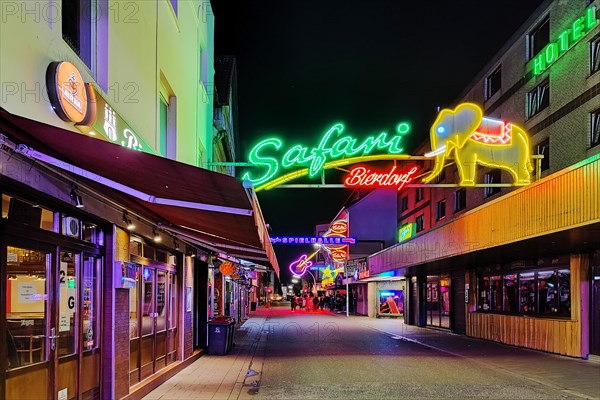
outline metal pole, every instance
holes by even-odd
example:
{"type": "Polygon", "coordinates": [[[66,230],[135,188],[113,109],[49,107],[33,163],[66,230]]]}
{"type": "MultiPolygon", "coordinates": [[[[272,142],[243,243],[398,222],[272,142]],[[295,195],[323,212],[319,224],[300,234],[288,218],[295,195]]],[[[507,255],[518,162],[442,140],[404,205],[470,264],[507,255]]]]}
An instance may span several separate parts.
{"type": "Polygon", "coordinates": [[[344,262],[344,270],[346,281],[346,316],[349,317],[349,279],[347,271],[347,264],[348,263],[344,262]]]}

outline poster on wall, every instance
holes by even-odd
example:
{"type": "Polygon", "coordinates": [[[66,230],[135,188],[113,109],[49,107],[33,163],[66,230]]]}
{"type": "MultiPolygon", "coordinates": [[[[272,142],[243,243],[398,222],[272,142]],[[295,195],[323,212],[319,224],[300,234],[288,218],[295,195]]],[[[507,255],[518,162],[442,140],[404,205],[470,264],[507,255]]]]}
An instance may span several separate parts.
{"type": "Polygon", "coordinates": [[[404,300],[403,290],[380,290],[379,293],[379,314],[387,314],[398,315],[403,314],[403,310],[404,300]]]}

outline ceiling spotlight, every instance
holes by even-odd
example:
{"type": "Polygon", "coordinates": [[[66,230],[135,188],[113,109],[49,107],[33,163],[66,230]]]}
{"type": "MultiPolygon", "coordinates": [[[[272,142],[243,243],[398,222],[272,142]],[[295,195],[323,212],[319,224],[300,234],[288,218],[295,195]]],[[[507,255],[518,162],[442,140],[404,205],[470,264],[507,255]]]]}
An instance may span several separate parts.
{"type": "Polygon", "coordinates": [[[177,252],[180,248],[179,245],[177,241],[176,237],[173,237],[173,240],[174,248],[177,252]]]}
{"type": "Polygon", "coordinates": [[[128,211],[127,210],[123,210],[123,222],[128,230],[131,231],[135,229],[136,227],[135,225],[129,217],[128,215],[128,211]]]}
{"type": "Polygon", "coordinates": [[[160,242],[162,239],[160,235],[156,232],[155,228],[153,228],[153,238],[154,242],[160,242]]]}
{"type": "Polygon", "coordinates": [[[77,192],[78,188],[77,185],[73,184],[72,183],[71,188],[70,196],[72,200],[77,208],[83,208],[84,206],[82,198],[77,192]]]}

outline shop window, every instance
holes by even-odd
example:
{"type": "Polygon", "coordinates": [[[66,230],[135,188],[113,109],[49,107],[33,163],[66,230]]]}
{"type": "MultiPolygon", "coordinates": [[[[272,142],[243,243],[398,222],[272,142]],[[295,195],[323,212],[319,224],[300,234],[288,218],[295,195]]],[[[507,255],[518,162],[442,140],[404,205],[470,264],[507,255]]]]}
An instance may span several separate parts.
{"type": "Polygon", "coordinates": [[[444,218],[445,216],[446,205],[446,201],[445,199],[438,202],[437,201],[436,210],[436,221],[438,221],[444,218]]]}
{"type": "Polygon", "coordinates": [[[541,161],[541,172],[548,170],[550,168],[549,151],[549,137],[545,140],[537,145],[537,150],[536,154],[541,155],[543,155],[543,159],[541,161]]]}
{"type": "Polygon", "coordinates": [[[424,215],[422,214],[416,217],[416,231],[418,232],[424,230],[424,215]]]}
{"type": "Polygon", "coordinates": [[[144,243],[142,243],[142,256],[149,259],[154,260],[155,260],[156,255],[156,251],[155,248],[144,243]]]}
{"type": "Polygon", "coordinates": [[[102,246],[104,243],[104,233],[102,229],[101,229],[95,224],[88,222],[83,222],[82,227],[83,225],[82,232],[82,240],[102,246]]]}
{"type": "MultiPolygon", "coordinates": [[[[501,170],[495,169],[485,174],[484,179],[484,183],[488,185],[491,184],[497,184],[501,183],[501,170]]],[[[501,187],[484,187],[484,195],[486,198],[492,196],[497,193],[501,191],[501,187]]]]}
{"type": "Polygon", "coordinates": [[[408,210],[408,196],[405,196],[401,198],[401,212],[404,212],[408,210]]]}
{"type": "Polygon", "coordinates": [[[459,190],[454,193],[454,212],[457,212],[465,209],[466,207],[466,188],[465,190],[464,188],[459,190]]]}
{"type": "Polygon", "coordinates": [[[536,86],[533,90],[528,93],[527,98],[527,113],[528,119],[536,115],[541,111],[547,108],[550,104],[550,100],[549,79],[545,79],[540,85],[536,86]]]}
{"type": "Polygon", "coordinates": [[[138,238],[133,238],[133,236],[130,240],[129,249],[129,254],[131,255],[138,256],[142,256],[142,244],[140,239],[138,238]]]}
{"type": "Polygon", "coordinates": [[[544,49],[549,42],[549,35],[550,31],[549,26],[549,18],[548,16],[542,21],[529,33],[527,37],[528,59],[529,60],[535,57],[540,51],[544,49]]]}
{"type": "Polygon", "coordinates": [[[416,188],[416,202],[418,202],[424,199],[425,196],[424,195],[425,190],[422,186],[421,188],[416,188]]]}
{"type": "Polygon", "coordinates": [[[593,41],[590,42],[590,75],[596,73],[600,68],[600,37],[596,37],[593,41]]]}
{"type": "Polygon", "coordinates": [[[95,45],[96,25],[96,0],[62,0],[61,8],[62,16],[62,35],[64,40],[69,46],[91,70],[94,70],[95,45]]]}
{"type": "Polygon", "coordinates": [[[485,99],[488,100],[496,93],[501,89],[501,65],[495,71],[486,78],[485,83],[485,99]]]}
{"type": "Polygon", "coordinates": [[[478,300],[477,309],[483,311],[531,314],[570,315],[571,310],[570,293],[570,269],[551,269],[553,270],[527,271],[516,274],[482,276],[478,277],[478,300]]]}
{"type": "Polygon", "coordinates": [[[591,118],[591,122],[589,142],[589,148],[594,147],[600,145],[600,109],[590,114],[591,118]]]}
{"type": "Polygon", "coordinates": [[[93,257],[86,257],[83,264],[82,278],[83,290],[83,306],[82,317],[83,327],[82,334],[83,350],[91,350],[99,347],[99,336],[100,328],[99,324],[100,318],[100,313],[99,306],[100,302],[99,297],[100,295],[98,273],[101,265],[101,260],[93,257]]]}
{"type": "Polygon", "coordinates": [[[58,356],[64,356],[77,353],[77,342],[78,322],[77,305],[79,300],[78,291],[78,285],[80,254],[64,250],[60,252],[59,288],[57,303],[59,304],[58,343],[58,356]]]}

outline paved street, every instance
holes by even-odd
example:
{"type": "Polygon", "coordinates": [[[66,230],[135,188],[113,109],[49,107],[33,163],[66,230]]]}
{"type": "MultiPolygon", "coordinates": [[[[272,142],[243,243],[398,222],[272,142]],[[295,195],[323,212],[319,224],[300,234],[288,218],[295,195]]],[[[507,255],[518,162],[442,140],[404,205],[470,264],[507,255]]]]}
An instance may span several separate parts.
{"type": "Polygon", "coordinates": [[[398,320],[388,319],[380,320],[363,317],[349,317],[327,313],[289,312],[287,306],[261,310],[240,328],[233,353],[226,356],[205,356],[150,394],[146,399],[175,399],[192,398],[215,399],[334,399],[437,398],[535,399],[600,398],[600,363],[568,358],[491,343],[433,330],[408,327],[398,320]],[[246,377],[249,368],[260,374],[246,377]]]}

